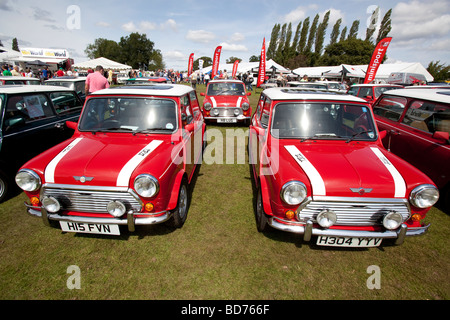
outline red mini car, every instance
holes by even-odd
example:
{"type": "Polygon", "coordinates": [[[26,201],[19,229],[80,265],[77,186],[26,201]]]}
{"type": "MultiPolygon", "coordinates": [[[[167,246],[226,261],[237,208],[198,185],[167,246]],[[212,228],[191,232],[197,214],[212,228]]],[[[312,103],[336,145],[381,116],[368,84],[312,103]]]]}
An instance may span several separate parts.
{"type": "Polygon", "coordinates": [[[386,91],[373,106],[373,110],[379,130],[385,130],[389,133],[383,140],[383,144],[388,150],[404,159],[429,176],[439,188],[443,209],[450,213],[450,142],[449,138],[450,132],[450,90],[444,89],[425,89],[419,85],[407,89],[386,91]]]}
{"type": "Polygon", "coordinates": [[[67,123],[76,130],[72,138],[46,151],[23,165],[16,176],[16,182],[26,193],[31,201],[27,207],[29,214],[42,217],[44,224],[60,226],[63,231],[119,235],[121,225],[127,225],[130,232],[134,231],[136,225],[147,225],[171,221],[175,227],[181,227],[186,219],[189,205],[188,186],[194,174],[196,165],[201,159],[205,127],[195,91],[188,86],[167,84],[144,87],[120,87],[98,91],[88,97],[78,123],[67,123]]]}
{"type": "Polygon", "coordinates": [[[370,106],[362,99],[348,95],[339,95],[332,93],[310,92],[294,88],[271,88],[263,91],[249,130],[249,157],[257,190],[255,220],[259,231],[266,231],[268,226],[285,231],[302,234],[305,241],[310,241],[313,236],[317,236],[316,245],[363,247],[378,246],[385,239],[395,239],[396,244],[401,244],[406,236],[423,234],[427,229],[421,222],[430,208],[440,197],[437,188],[427,176],[403,160],[384,149],[381,140],[382,135],[378,132],[370,106]]]}
{"type": "Polygon", "coordinates": [[[367,101],[368,103],[373,104],[381,94],[385,91],[402,88],[404,87],[400,85],[388,84],[357,84],[352,86],[348,89],[347,93],[361,98],[367,101]]]}
{"type": "Polygon", "coordinates": [[[252,94],[250,92],[246,93],[245,85],[242,81],[236,80],[215,80],[208,82],[206,93],[201,93],[201,95],[206,97],[203,102],[203,115],[205,120],[214,120],[218,123],[231,123],[244,122],[249,123],[252,112],[248,98],[246,98],[252,94]]]}

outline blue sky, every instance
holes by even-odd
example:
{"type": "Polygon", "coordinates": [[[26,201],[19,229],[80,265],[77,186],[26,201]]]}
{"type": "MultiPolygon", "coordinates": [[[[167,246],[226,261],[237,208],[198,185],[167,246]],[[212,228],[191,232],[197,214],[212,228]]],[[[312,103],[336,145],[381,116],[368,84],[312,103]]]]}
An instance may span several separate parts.
{"type": "Polygon", "coordinates": [[[380,7],[382,18],[388,9],[393,9],[391,35],[393,39],[387,53],[389,63],[402,62],[420,62],[426,67],[430,61],[439,61],[450,65],[450,1],[444,0],[418,1],[414,0],[394,1],[351,0],[339,2],[335,1],[262,0],[229,0],[225,1],[173,0],[104,1],[44,0],[39,2],[28,0],[0,0],[0,39],[5,47],[11,48],[11,38],[18,37],[19,47],[56,48],[67,49],[77,63],[87,60],[84,51],[87,45],[94,42],[95,38],[104,38],[116,41],[132,32],[145,33],[155,44],[155,48],[161,50],[166,66],[178,70],[187,69],[189,53],[193,53],[196,59],[202,56],[212,56],[216,46],[222,45],[221,63],[233,55],[247,61],[251,55],[259,55],[264,36],[268,45],[273,25],[278,23],[292,22],[294,33],[298,22],[308,17],[312,20],[318,12],[322,17],[326,11],[331,10],[329,26],[326,36],[325,46],[329,40],[331,29],[337,19],[343,18],[343,26],[350,27],[354,20],[360,20],[360,37],[364,38],[367,25],[371,10],[375,5],[380,7]],[[80,11],[73,11],[73,5],[80,11]]]}

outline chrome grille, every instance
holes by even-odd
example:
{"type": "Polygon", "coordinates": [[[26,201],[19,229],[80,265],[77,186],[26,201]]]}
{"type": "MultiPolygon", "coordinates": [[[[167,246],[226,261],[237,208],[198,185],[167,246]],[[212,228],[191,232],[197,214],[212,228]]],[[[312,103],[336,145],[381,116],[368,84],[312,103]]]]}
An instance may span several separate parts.
{"type": "Polygon", "coordinates": [[[326,209],[334,211],[337,216],[337,221],[335,225],[358,226],[374,226],[382,224],[382,220],[387,213],[394,211],[400,213],[403,217],[403,222],[410,218],[410,210],[407,201],[403,199],[364,199],[332,198],[328,199],[324,196],[323,199],[315,199],[310,202],[299,212],[298,217],[300,221],[305,222],[309,220],[316,222],[316,217],[321,211],[326,209]]]}
{"type": "Polygon", "coordinates": [[[237,115],[242,115],[243,113],[242,109],[241,108],[231,107],[221,107],[217,108],[212,108],[210,114],[215,116],[214,110],[218,110],[219,111],[219,115],[217,116],[226,117],[235,117],[236,115],[234,114],[235,110],[239,110],[239,114],[237,115]]]}
{"type": "Polygon", "coordinates": [[[131,210],[140,212],[142,208],[142,204],[138,196],[127,188],[103,187],[89,187],[77,186],[55,185],[47,186],[43,186],[41,198],[44,196],[51,196],[56,198],[60,203],[63,210],[94,213],[108,213],[106,209],[108,203],[113,200],[120,201],[125,204],[127,211],[131,210]]]}

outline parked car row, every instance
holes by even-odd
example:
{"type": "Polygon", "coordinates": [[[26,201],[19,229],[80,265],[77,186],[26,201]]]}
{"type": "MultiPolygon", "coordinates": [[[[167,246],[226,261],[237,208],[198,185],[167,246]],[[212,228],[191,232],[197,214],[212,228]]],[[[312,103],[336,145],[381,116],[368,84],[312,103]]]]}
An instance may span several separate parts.
{"type": "MultiPolygon", "coordinates": [[[[266,231],[269,227],[302,235],[304,240],[327,246],[372,247],[391,240],[400,245],[407,236],[423,234],[429,227],[423,222],[427,212],[438,200],[441,183],[419,166],[395,151],[392,129],[381,126],[382,119],[386,114],[389,123],[404,126],[420,120],[428,126],[430,138],[435,139],[433,149],[449,150],[448,132],[444,130],[449,113],[448,94],[436,92],[442,99],[431,112],[423,103],[419,105],[409,100],[401,104],[398,98],[404,90],[414,95],[414,90],[399,89],[384,92],[373,107],[365,100],[351,95],[292,87],[266,89],[261,94],[255,112],[251,109],[244,83],[234,80],[209,81],[202,106],[193,88],[184,85],[158,84],[118,87],[99,91],[87,97],[79,121],[69,120],[66,125],[74,131],[72,137],[37,155],[18,170],[15,180],[30,199],[26,209],[32,215],[41,217],[46,225],[56,226],[67,232],[81,232],[116,235],[121,233],[119,226],[124,224],[132,233],[136,226],[167,222],[178,228],[186,221],[190,200],[188,190],[205,145],[206,122],[231,123],[250,121],[248,153],[257,192],[255,218],[259,232],[266,231]]],[[[440,179],[448,181],[448,174],[441,169],[440,179]]],[[[11,98],[2,96],[2,110],[11,98]]],[[[47,104],[55,103],[49,97],[47,104]]]]}

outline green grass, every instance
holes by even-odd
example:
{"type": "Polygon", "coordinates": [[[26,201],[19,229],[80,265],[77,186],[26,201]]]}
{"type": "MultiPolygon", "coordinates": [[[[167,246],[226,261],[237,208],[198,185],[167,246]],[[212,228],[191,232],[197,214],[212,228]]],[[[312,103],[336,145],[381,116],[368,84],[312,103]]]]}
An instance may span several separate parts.
{"type": "MultiPolygon", "coordinates": [[[[448,215],[434,207],[429,213],[426,221],[433,224],[425,236],[407,238],[403,245],[366,249],[343,249],[323,248],[304,242],[296,235],[275,230],[264,234],[257,232],[254,219],[252,183],[249,164],[202,164],[196,176],[188,218],[183,228],[174,230],[164,225],[137,227],[136,233],[130,233],[123,227],[121,237],[108,237],[68,233],[44,226],[41,220],[27,215],[23,203],[27,199],[23,193],[0,205],[0,299],[136,299],[140,300],[217,299],[269,299],[284,300],[315,299],[407,299],[450,299],[449,279],[450,248],[448,239],[450,220],[448,215]],[[365,284],[368,278],[367,267],[377,265],[381,270],[381,290],[369,290],[365,284]],[[81,272],[81,289],[68,290],[66,283],[68,278],[67,269],[70,265],[77,265],[81,272]]],[[[252,93],[252,106],[256,105],[259,93],[252,93]]],[[[208,126],[223,131],[232,127],[208,126]]],[[[205,91],[201,85],[197,92],[205,91]]]]}

